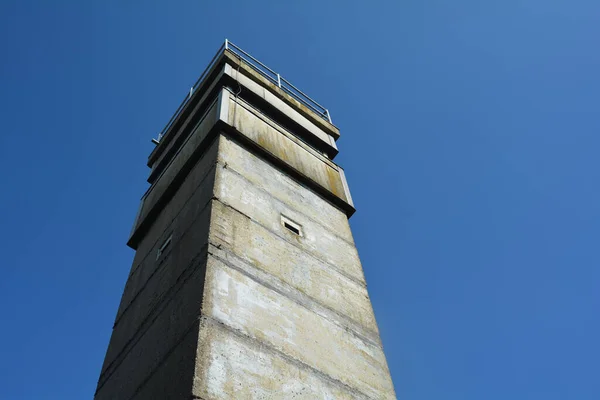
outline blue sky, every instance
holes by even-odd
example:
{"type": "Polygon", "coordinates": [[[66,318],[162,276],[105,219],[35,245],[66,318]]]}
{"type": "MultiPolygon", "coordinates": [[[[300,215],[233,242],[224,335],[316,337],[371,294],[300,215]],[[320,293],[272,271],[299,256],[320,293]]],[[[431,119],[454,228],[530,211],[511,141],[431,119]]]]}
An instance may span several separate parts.
{"type": "Polygon", "coordinates": [[[599,117],[600,95],[600,4],[588,0],[443,1],[161,2],[144,1],[56,2],[6,1],[0,2],[0,167],[2,182],[0,193],[0,272],[0,399],[91,399],[134,251],[124,246],[147,178],[146,158],[153,146],[150,141],[162,128],[226,36],[275,69],[330,110],[342,133],[338,161],[345,169],[358,211],[351,221],[399,399],[600,399],[600,256],[599,117]]]}

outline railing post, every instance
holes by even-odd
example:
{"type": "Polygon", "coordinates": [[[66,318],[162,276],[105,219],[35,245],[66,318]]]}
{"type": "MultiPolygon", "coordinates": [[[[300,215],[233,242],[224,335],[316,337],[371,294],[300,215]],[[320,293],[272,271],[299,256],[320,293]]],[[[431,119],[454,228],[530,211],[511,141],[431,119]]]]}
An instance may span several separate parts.
{"type": "Polygon", "coordinates": [[[278,87],[281,88],[281,78],[279,73],[278,72],[277,77],[278,87]]]}
{"type": "Polygon", "coordinates": [[[189,98],[191,98],[193,94],[193,89],[195,88],[191,87],[190,90],[189,94],[189,98]]]}
{"type": "Polygon", "coordinates": [[[332,120],[329,112],[326,108],[325,111],[325,112],[328,119],[329,123],[332,123],[332,120]]]}
{"type": "Polygon", "coordinates": [[[227,50],[229,47],[229,43],[228,39],[225,39],[225,43],[224,47],[225,46],[224,48],[227,50]]]}

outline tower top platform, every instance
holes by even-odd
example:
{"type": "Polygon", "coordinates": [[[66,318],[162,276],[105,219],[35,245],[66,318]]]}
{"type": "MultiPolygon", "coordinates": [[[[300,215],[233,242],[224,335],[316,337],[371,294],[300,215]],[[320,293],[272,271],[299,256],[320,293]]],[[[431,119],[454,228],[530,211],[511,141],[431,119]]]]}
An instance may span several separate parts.
{"type": "Polygon", "coordinates": [[[158,159],[173,137],[193,112],[197,104],[210,98],[213,91],[217,91],[224,86],[229,86],[234,90],[242,90],[242,85],[246,93],[270,112],[278,115],[283,125],[292,125],[291,130],[307,130],[313,134],[306,137],[307,141],[333,159],[338,152],[334,142],[340,137],[339,129],[333,124],[329,110],[308,96],[282,76],[236,45],[226,39],[180,104],[167,124],[153,141],[157,145],[149,156],[148,163],[149,167],[158,159]]]}

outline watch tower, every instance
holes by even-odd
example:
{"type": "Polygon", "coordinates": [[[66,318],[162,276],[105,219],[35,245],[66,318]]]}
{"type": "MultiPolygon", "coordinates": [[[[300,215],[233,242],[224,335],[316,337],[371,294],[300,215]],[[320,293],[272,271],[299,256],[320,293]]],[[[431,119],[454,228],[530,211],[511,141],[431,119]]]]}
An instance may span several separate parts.
{"type": "Polygon", "coordinates": [[[233,44],[226,40],[158,138],[148,160],[150,187],[143,197],[127,244],[137,252],[120,303],[95,396],[95,400],[199,399],[203,400],[258,399],[394,399],[395,395],[361,266],[348,221],[355,210],[342,168],[333,161],[338,152],[336,141],[341,135],[332,122],[329,112],[279,75],[233,44]]]}

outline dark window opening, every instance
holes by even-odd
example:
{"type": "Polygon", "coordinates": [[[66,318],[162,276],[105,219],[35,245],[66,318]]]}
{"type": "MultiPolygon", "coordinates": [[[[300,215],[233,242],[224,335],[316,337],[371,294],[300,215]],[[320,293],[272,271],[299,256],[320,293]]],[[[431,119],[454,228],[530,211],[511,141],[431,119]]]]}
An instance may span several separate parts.
{"type": "Polygon", "coordinates": [[[170,235],[163,243],[159,248],[157,252],[157,261],[161,256],[161,255],[165,253],[169,250],[171,243],[172,239],[172,235],[170,235]]]}
{"type": "Polygon", "coordinates": [[[286,217],[282,215],[281,216],[281,222],[284,227],[295,234],[299,236],[303,236],[301,226],[295,222],[286,217]]]}
{"type": "Polygon", "coordinates": [[[296,234],[296,235],[300,235],[300,230],[297,228],[293,226],[286,222],[284,222],[284,226],[289,230],[296,234]]]}

